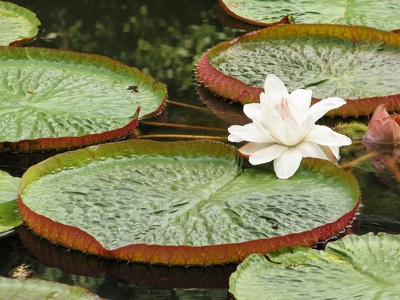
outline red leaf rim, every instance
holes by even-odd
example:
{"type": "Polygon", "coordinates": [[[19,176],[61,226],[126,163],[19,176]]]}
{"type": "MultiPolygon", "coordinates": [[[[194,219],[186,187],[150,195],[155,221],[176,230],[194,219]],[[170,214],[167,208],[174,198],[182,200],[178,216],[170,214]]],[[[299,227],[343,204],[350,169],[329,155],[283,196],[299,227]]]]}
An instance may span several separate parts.
{"type": "MultiPolygon", "coordinates": [[[[264,28],[277,25],[288,24],[295,24],[291,22],[288,14],[279,21],[270,23],[258,21],[246,18],[235,13],[230,9],[228,7],[224,2],[223,0],[217,0],[219,1],[219,5],[227,15],[234,19],[238,20],[237,21],[242,23],[243,25],[236,24],[238,25],[233,28],[247,29],[247,27],[250,28],[255,28],[252,30],[256,30],[256,28],[264,28]]],[[[395,29],[391,31],[395,33],[400,33],[400,29],[395,29]]],[[[229,22],[232,24],[232,21],[229,22]]]]}
{"type": "Polygon", "coordinates": [[[35,22],[36,23],[32,23],[32,25],[36,25],[36,33],[34,36],[23,38],[24,39],[15,40],[9,43],[9,46],[17,46],[25,44],[35,39],[39,33],[39,29],[41,25],[40,21],[37,17],[35,13],[25,8],[15,4],[8,2],[3,2],[2,5],[4,9],[9,10],[15,11],[22,15],[32,18],[35,22]]]}
{"type": "Polygon", "coordinates": [[[247,23],[232,16],[220,5],[217,5],[217,16],[219,21],[223,27],[228,27],[236,29],[240,29],[244,30],[248,32],[258,30],[266,27],[268,26],[262,25],[255,25],[247,23]]]}
{"type": "MultiPolygon", "coordinates": [[[[375,41],[392,46],[400,47],[400,35],[392,32],[359,26],[338,25],[322,24],[324,25],[300,24],[289,24],[282,26],[275,26],[266,28],[243,35],[229,42],[223,42],[212,48],[203,55],[198,64],[196,70],[197,78],[203,85],[219,95],[223,97],[242,104],[253,103],[259,102],[259,94],[264,91],[261,87],[248,86],[238,79],[227,75],[213,67],[210,63],[210,59],[217,54],[238,43],[246,43],[258,39],[283,39],[294,36],[303,37],[323,37],[327,36],[350,40],[355,44],[359,40],[375,41]]],[[[357,117],[362,116],[371,115],[380,104],[384,103],[389,112],[400,110],[400,94],[380,96],[356,99],[345,99],[349,101],[341,107],[328,112],[327,116],[357,117]]],[[[311,103],[313,104],[323,99],[313,98],[311,103]]]]}
{"type": "Polygon", "coordinates": [[[179,266],[173,267],[159,265],[149,268],[147,264],[139,264],[134,263],[128,264],[122,261],[109,260],[95,256],[88,256],[79,251],[67,251],[64,247],[55,245],[35,234],[25,226],[19,226],[17,229],[18,234],[25,247],[41,262],[50,267],[56,267],[64,272],[82,276],[89,276],[93,277],[105,273],[111,273],[126,281],[139,285],[144,285],[154,287],[179,288],[226,289],[229,287],[228,278],[236,269],[237,265],[233,264],[203,268],[204,267],[193,267],[187,268],[179,266]]]}
{"type": "Polygon", "coordinates": [[[24,152],[50,150],[61,150],[82,147],[112,141],[119,140],[131,134],[137,126],[140,108],[138,108],[134,116],[134,119],[121,128],[111,130],[100,133],[92,134],[81,136],[73,136],[53,138],[42,138],[26,140],[22,140],[17,142],[0,142],[0,152],[24,152]]]}
{"type": "MultiPolygon", "coordinates": [[[[290,19],[288,15],[287,15],[280,20],[280,21],[268,23],[249,19],[243,17],[239,15],[238,15],[228,8],[228,7],[224,2],[223,0],[217,0],[219,1],[219,5],[223,10],[224,12],[233,18],[243,23],[243,27],[245,27],[247,23],[248,24],[257,27],[268,27],[278,25],[287,24],[291,24],[290,19]]],[[[237,26],[237,27],[242,28],[242,27],[237,26]]]]}
{"type": "Polygon", "coordinates": [[[159,107],[154,111],[139,118],[140,107],[138,107],[131,121],[123,127],[99,133],[91,134],[80,136],[71,136],[51,138],[42,138],[22,140],[14,142],[4,141],[0,141],[0,152],[29,152],[47,150],[59,150],[82,147],[106,142],[119,140],[131,134],[136,127],[140,119],[149,118],[158,115],[165,109],[165,105],[167,98],[167,88],[165,84],[160,82],[155,82],[151,76],[142,72],[138,69],[134,67],[130,67],[105,56],[94,54],[83,53],[67,50],[59,50],[47,48],[23,47],[13,47],[9,46],[5,47],[0,47],[0,52],[10,52],[12,57],[20,58],[28,55],[33,59],[44,59],[48,61],[75,61],[79,58],[82,64],[106,68],[112,71],[118,71],[128,76],[140,76],[143,82],[145,82],[157,93],[162,97],[159,107]]]}
{"type": "MultiPolygon", "coordinates": [[[[288,234],[283,236],[268,238],[236,243],[201,246],[138,244],[129,245],[112,250],[106,249],[91,235],[81,229],[54,221],[47,217],[36,213],[23,203],[21,196],[22,190],[27,187],[32,179],[29,177],[39,177],[43,175],[31,168],[22,176],[18,198],[18,205],[22,220],[36,233],[54,243],[89,254],[112,259],[122,260],[130,262],[182,266],[199,266],[218,265],[241,262],[251,254],[266,254],[287,246],[314,246],[340,233],[350,224],[357,214],[361,201],[361,196],[356,178],[338,167],[332,170],[333,164],[328,163],[330,168],[323,164],[321,160],[309,158],[304,158],[302,164],[306,169],[317,170],[327,176],[332,175],[349,185],[352,189],[356,189],[358,198],[355,206],[347,213],[335,221],[304,232],[288,234]]],[[[130,143],[137,143],[137,147],[149,141],[133,140],[117,143],[123,145],[130,143]]],[[[160,144],[181,143],[185,142],[161,142],[160,144]]],[[[214,141],[200,141],[207,143],[213,143],[222,144],[214,141]]],[[[125,148],[136,146],[131,144],[125,148]]],[[[192,141],[193,144],[199,141],[192,141]]],[[[45,161],[39,164],[47,163],[45,161]]]]}

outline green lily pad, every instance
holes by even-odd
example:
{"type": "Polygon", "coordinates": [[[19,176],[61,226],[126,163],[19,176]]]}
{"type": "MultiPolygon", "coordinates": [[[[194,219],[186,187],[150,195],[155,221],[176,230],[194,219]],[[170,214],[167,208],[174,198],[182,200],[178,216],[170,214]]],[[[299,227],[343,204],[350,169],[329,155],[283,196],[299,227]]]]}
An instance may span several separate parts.
{"type": "Polygon", "coordinates": [[[6,172],[0,170],[0,233],[8,231],[21,224],[22,222],[21,218],[19,217],[17,205],[18,191],[19,184],[20,182],[20,178],[11,176],[6,172]]]}
{"type": "Polygon", "coordinates": [[[70,300],[74,299],[78,300],[89,299],[96,300],[101,298],[85,289],[80,287],[74,286],[36,279],[31,279],[23,280],[0,277],[0,287],[3,299],[7,299],[22,300],[27,299],[34,300],[51,299],[70,300]]]}
{"type": "Polygon", "coordinates": [[[261,255],[253,255],[247,258],[230,278],[230,291],[237,300],[246,299],[368,299],[396,299],[400,294],[400,286],[399,282],[400,272],[399,253],[400,235],[392,235],[384,233],[376,235],[371,233],[363,236],[349,235],[340,240],[329,243],[324,251],[315,250],[303,247],[289,247],[270,254],[266,257],[261,255]]]}
{"type": "Polygon", "coordinates": [[[30,41],[36,37],[38,33],[38,29],[41,24],[34,13],[29,10],[12,3],[0,1],[0,27],[8,30],[1,30],[0,35],[0,46],[17,45],[25,43],[30,41]]]}
{"type": "Polygon", "coordinates": [[[0,47],[0,54],[0,130],[0,151],[28,151],[45,149],[66,148],[88,145],[121,138],[131,133],[137,124],[137,113],[139,106],[142,119],[159,113],[163,107],[167,92],[164,83],[154,83],[154,79],[135,68],[129,67],[106,57],[69,51],[22,47],[0,47]]]}
{"type": "Polygon", "coordinates": [[[301,88],[310,88],[313,92],[314,102],[330,97],[340,97],[348,100],[346,105],[331,111],[329,115],[356,116],[372,114],[379,104],[384,103],[389,111],[400,110],[400,91],[398,71],[400,64],[400,34],[364,27],[333,25],[288,24],[290,25],[274,26],[241,36],[230,42],[224,42],[209,50],[202,58],[197,67],[197,78],[208,88],[217,94],[242,104],[254,102],[258,102],[266,76],[271,73],[281,78],[290,91],[301,88]]]}
{"type": "Polygon", "coordinates": [[[312,1],[306,0],[288,0],[284,1],[264,0],[249,0],[245,1],[239,0],[219,0],[220,4],[228,14],[238,19],[251,24],[258,25],[270,26],[280,22],[287,16],[292,23],[307,23],[357,25],[373,27],[385,30],[395,30],[400,28],[400,20],[397,13],[400,8],[400,2],[389,0],[376,1],[362,0],[351,1],[345,0],[335,0],[337,1],[325,0],[312,1]]]}
{"type": "Polygon", "coordinates": [[[123,142],[100,145],[58,155],[28,169],[21,179],[19,209],[23,220],[35,232],[53,242],[99,256],[131,261],[175,265],[207,265],[241,261],[251,253],[266,253],[288,245],[314,245],[329,238],[344,229],[352,220],[359,206],[360,194],[355,178],[330,162],[304,158],[302,168],[288,180],[278,180],[272,167],[244,168],[240,166],[234,147],[222,143],[204,140],[189,142],[160,142],[137,140],[129,140],[123,142]]]}

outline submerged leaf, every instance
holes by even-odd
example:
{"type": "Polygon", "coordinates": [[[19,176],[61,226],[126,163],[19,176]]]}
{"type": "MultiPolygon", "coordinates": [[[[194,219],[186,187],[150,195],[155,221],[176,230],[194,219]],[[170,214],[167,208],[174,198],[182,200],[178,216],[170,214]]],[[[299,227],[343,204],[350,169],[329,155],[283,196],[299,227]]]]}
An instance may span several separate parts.
{"type": "Polygon", "coordinates": [[[289,91],[305,88],[313,91],[314,102],[331,97],[339,97],[347,100],[347,104],[330,112],[329,115],[356,116],[372,114],[379,104],[384,103],[389,111],[400,109],[400,88],[398,84],[400,77],[398,70],[400,66],[400,35],[394,33],[363,27],[336,25],[327,25],[289,24],[291,25],[274,26],[244,35],[230,42],[224,42],[209,50],[200,61],[197,67],[198,80],[214,92],[224,97],[244,104],[258,101],[267,74],[276,74],[287,86],[289,91]]]}
{"type": "Polygon", "coordinates": [[[400,235],[379,234],[375,235],[371,233],[363,236],[350,235],[342,239],[328,244],[325,251],[315,250],[303,247],[289,247],[270,254],[266,257],[259,255],[253,255],[247,258],[230,278],[230,291],[237,300],[246,299],[339,299],[396,299],[400,293],[400,286],[399,282],[400,266],[398,257],[400,240],[400,235]]]}
{"type": "Polygon", "coordinates": [[[27,151],[44,149],[67,148],[93,144],[121,138],[131,133],[137,124],[137,113],[139,106],[141,118],[152,116],[160,111],[166,98],[166,86],[161,83],[155,83],[154,79],[135,68],[129,67],[106,57],[69,51],[34,48],[2,47],[0,51],[0,88],[2,92],[0,96],[0,151],[27,151]],[[132,91],[131,86],[136,86],[137,93],[132,91]]]}
{"type": "Polygon", "coordinates": [[[12,3],[0,1],[0,26],[3,30],[0,31],[0,46],[17,45],[25,43],[31,40],[37,36],[38,32],[38,28],[41,24],[34,13],[29,10],[12,3]]]}
{"type": "Polygon", "coordinates": [[[238,163],[234,147],[211,141],[175,142],[164,143],[138,140],[95,146],[55,156],[30,168],[23,176],[20,189],[19,207],[23,219],[35,232],[54,242],[92,254],[132,261],[179,265],[206,265],[240,261],[252,253],[266,253],[286,245],[313,245],[328,238],[342,230],[350,223],[358,209],[360,195],[356,179],[331,163],[317,160],[305,159],[299,171],[289,180],[278,180],[270,166],[244,169],[238,163]]]}

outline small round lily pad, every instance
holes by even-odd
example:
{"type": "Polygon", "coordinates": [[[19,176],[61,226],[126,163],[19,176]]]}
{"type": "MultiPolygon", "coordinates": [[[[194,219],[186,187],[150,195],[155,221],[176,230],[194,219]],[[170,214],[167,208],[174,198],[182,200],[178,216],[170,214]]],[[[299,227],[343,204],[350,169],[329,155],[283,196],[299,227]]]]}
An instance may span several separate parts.
{"type": "Polygon", "coordinates": [[[0,46],[17,45],[23,44],[28,42],[35,38],[38,34],[38,29],[41,24],[36,15],[36,14],[29,10],[12,3],[8,2],[0,1],[0,26],[3,30],[0,31],[0,46]]]}

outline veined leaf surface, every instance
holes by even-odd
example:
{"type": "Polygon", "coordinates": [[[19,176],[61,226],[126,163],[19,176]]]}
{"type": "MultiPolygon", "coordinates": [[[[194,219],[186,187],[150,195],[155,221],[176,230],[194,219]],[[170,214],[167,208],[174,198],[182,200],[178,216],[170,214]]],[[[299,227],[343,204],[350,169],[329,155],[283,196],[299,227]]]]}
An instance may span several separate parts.
{"type": "Polygon", "coordinates": [[[36,48],[2,47],[0,51],[0,138],[0,151],[18,151],[81,146],[121,138],[131,133],[135,127],[138,118],[137,111],[140,106],[140,117],[149,117],[159,112],[166,98],[166,86],[161,83],[155,83],[154,79],[138,70],[103,56],[66,51],[36,48]]]}
{"type": "Polygon", "coordinates": [[[0,1],[0,28],[3,28],[0,32],[0,46],[16,45],[28,42],[37,36],[38,32],[38,28],[41,24],[34,13],[29,10],[12,3],[8,2],[0,1]]]}
{"type": "Polygon", "coordinates": [[[347,100],[347,104],[330,112],[331,115],[356,116],[372,114],[379,104],[384,103],[389,111],[400,110],[400,87],[398,83],[400,79],[400,35],[394,33],[365,27],[334,25],[289,24],[289,25],[274,26],[244,35],[230,42],[224,42],[209,50],[200,61],[197,68],[197,74],[200,81],[211,90],[221,96],[244,104],[258,101],[266,76],[272,73],[281,78],[290,92],[296,89],[308,88],[313,91],[314,102],[331,97],[340,97],[347,100]]]}
{"type": "Polygon", "coordinates": [[[0,170],[0,233],[5,232],[10,230],[16,226],[21,224],[22,222],[18,214],[17,203],[18,193],[18,189],[20,181],[20,178],[11,176],[6,172],[0,170]]]}
{"type": "Polygon", "coordinates": [[[328,244],[325,251],[321,251],[303,247],[290,247],[268,254],[268,258],[261,255],[251,255],[240,265],[235,273],[230,277],[230,291],[237,300],[246,299],[346,299],[396,299],[400,293],[399,275],[400,271],[399,255],[400,236],[382,233],[377,235],[371,233],[363,236],[349,235],[342,239],[328,244]]]}
{"type": "Polygon", "coordinates": [[[36,300],[49,299],[72,300],[100,300],[101,298],[85,289],[77,286],[69,286],[65,284],[57,283],[43,280],[31,279],[22,280],[0,277],[0,287],[3,299],[7,299],[22,300],[27,299],[36,300]]]}
{"type": "Polygon", "coordinates": [[[313,245],[328,238],[342,230],[351,222],[358,208],[360,197],[357,181],[353,177],[331,163],[319,160],[305,159],[301,169],[289,180],[278,180],[271,167],[244,168],[239,165],[234,147],[213,141],[171,142],[166,143],[136,140],[100,145],[58,155],[32,167],[23,175],[20,188],[19,208],[23,219],[34,231],[51,241],[92,254],[139,262],[161,263],[171,265],[207,265],[241,261],[251,253],[266,253],[286,245],[313,245]]]}
{"type": "Polygon", "coordinates": [[[283,1],[267,0],[248,0],[244,1],[238,0],[219,0],[219,2],[226,12],[238,19],[247,22],[251,24],[269,26],[280,21],[287,16],[290,15],[290,21],[294,23],[313,23],[353,25],[362,25],[387,30],[393,30],[400,29],[400,21],[397,13],[400,8],[400,2],[389,0],[376,1],[362,0],[355,0],[351,1],[345,0],[337,0],[333,1],[327,0],[319,0],[315,1],[303,0],[287,0],[283,1]]]}

